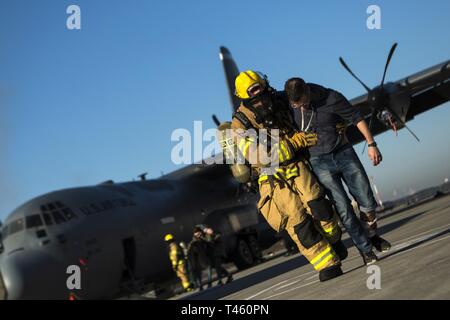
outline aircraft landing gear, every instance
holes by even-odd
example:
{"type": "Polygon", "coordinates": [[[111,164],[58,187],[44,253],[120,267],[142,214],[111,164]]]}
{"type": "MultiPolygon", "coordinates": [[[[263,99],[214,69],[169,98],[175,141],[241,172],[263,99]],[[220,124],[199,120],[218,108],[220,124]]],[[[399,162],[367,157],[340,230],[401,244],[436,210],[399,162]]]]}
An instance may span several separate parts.
{"type": "Polygon", "coordinates": [[[238,269],[241,270],[248,268],[252,266],[258,262],[262,261],[262,254],[256,239],[254,236],[248,236],[244,237],[239,237],[236,248],[233,254],[232,260],[238,269]]]}

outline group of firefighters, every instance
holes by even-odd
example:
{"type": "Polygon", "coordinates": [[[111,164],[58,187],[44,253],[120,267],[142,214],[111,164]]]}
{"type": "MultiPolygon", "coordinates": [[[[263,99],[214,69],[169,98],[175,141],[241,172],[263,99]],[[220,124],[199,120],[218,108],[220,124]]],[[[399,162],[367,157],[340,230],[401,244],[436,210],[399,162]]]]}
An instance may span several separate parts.
{"type": "Polygon", "coordinates": [[[251,173],[250,180],[258,184],[260,199],[256,207],[276,232],[286,232],[302,254],[318,272],[320,281],[326,281],[342,275],[341,263],[348,255],[347,249],[341,240],[342,231],[338,223],[339,219],[360,253],[365,264],[370,265],[378,260],[373,248],[380,252],[388,251],[392,245],[378,235],[376,211],[377,206],[367,174],[346,135],[346,127],[353,124],[367,141],[368,155],[374,166],[382,162],[382,156],[366,122],[358,109],[352,106],[342,94],[334,90],[296,78],[287,80],[283,91],[278,91],[270,86],[267,76],[259,72],[248,70],[239,74],[235,80],[235,94],[242,101],[229,124],[220,127],[230,128],[236,159],[242,156],[251,173]],[[357,204],[360,214],[358,219],[344,184],[357,204]]]}
{"type": "Polygon", "coordinates": [[[212,271],[215,270],[217,275],[218,285],[223,285],[223,277],[226,283],[232,282],[232,276],[223,266],[223,261],[226,256],[225,250],[220,233],[215,231],[211,228],[204,225],[196,225],[193,231],[193,237],[190,243],[187,245],[183,242],[178,243],[172,234],[167,234],[164,239],[168,246],[169,255],[172,265],[174,271],[180,280],[184,290],[188,292],[197,289],[203,292],[203,285],[202,278],[203,270],[207,270],[207,288],[212,287],[212,271]]]}

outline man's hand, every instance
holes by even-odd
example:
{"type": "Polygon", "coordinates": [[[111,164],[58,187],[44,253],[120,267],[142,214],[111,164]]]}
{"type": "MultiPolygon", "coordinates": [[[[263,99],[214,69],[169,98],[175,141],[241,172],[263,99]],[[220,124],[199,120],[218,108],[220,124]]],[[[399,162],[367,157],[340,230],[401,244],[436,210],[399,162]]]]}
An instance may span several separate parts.
{"type": "Polygon", "coordinates": [[[317,134],[311,133],[300,132],[296,132],[289,140],[290,142],[294,147],[294,148],[298,150],[298,149],[312,146],[316,144],[318,139],[317,134]]]}
{"type": "Polygon", "coordinates": [[[368,154],[369,158],[372,162],[374,166],[377,166],[382,160],[382,155],[378,148],[376,147],[368,147],[368,154]]]}

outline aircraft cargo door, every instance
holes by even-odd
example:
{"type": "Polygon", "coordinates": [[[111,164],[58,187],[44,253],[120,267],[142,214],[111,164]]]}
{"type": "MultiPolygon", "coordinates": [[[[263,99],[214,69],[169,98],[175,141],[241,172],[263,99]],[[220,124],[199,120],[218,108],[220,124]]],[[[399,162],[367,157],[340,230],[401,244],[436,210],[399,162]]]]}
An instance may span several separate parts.
{"type": "Polygon", "coordinates": [[[129,280],[134,279],[136,263],[136,245],[134,237],[129,237],[131,238],[126,238],[122,240],[122,243],[124,255],[124,268],[122,276],[122,280],[129,280]]]}

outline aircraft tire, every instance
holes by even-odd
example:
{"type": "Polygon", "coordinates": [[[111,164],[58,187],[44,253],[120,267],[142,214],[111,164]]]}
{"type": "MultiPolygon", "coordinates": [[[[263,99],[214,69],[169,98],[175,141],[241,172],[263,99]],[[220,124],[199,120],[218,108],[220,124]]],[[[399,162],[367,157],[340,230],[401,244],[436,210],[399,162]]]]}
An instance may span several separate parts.
{"type": "Polygon", "coordinates": [[[247,239],[242,238],[238,238],[237,245],[232,257],[232,259],[234,263],[239,270],[242,270],[250,267],[254,264],[255,260],[253,256],[252,251],[249,245],[246,240],[247,239]]]}
{"type": "Polygon", "coordinates": [[[258,263],[262,261],[262,251],[255,236],[249,236],[247,240],[247,242],[250,248],[255,263],[258,263]]]}

